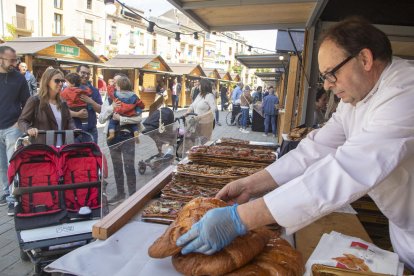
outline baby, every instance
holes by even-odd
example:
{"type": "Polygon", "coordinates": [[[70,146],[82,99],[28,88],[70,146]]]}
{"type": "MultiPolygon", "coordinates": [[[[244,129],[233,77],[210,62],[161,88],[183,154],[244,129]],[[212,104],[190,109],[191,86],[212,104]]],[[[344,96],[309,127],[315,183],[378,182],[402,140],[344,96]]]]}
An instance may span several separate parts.
{"type": "MultiPolygon", "coordinates": [[[[65,78],[67,86],[61,93],[61,98],[65,100],[72,111],[79,111],[88,107],[86,103],[80,99],[81,95],[91,96],[92,92],[90,88],[81,84],[81,80],[80,76],[76,73],[68,73],[65,78]]],[[[89,118],[80,118],[82,124],[87,124],[89,118]]]]}
{"type": "MultiPolygon", "coordinates": [[[[114,108],[114,113],[127,117],[140,116],[145,106],[143,102],[139,98],[132,90],[132,86],[131,83],[127,77],[120,77],[116,83],[116,91],[111,90],[113,89],[108,89],[108,97],[113,101],[119,103],[119,106],[114,108]]],[[[111,119],[110,118],[108,126],[108,135],[107,139],[108,141],[112,140],[115,136],[115,128],[119,125],[119,121],[111,119]]],[[[136,124],[130,124],[129,126],[134,135],[136,143],[139,143],[139,126],[136,124]]]]}

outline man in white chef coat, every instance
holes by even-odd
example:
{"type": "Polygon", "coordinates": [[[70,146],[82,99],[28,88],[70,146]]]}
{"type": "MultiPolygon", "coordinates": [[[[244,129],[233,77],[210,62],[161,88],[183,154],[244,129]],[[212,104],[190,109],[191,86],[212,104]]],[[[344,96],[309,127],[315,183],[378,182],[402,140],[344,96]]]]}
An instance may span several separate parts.
{"type": "Polygon", "coordinates": [[[325,89],[333,91],[341,100],[336,112],[323,128],[311,132],[298,147],[265,169],[251,176],[229,183],[218,193],[217,198],[240,204],[211,210],[185,234],[176,242],[180,246],[184,246],[182,253],[196,252],[211,254],[226,246],[235,238],[251,229],[276,222],[286,228],[287,233],[291,234],[325,215],[367,194],[374,200],[382,212],[389,220],[389,230],[393,248],[403,262],[412,270],[414,266],[414,68],[414,62],[393,57],[390,41],[383,32],[360,18],[352,18],[338,23],[330,28],[321,40],[318,56],[319,68],[325,89]]]}

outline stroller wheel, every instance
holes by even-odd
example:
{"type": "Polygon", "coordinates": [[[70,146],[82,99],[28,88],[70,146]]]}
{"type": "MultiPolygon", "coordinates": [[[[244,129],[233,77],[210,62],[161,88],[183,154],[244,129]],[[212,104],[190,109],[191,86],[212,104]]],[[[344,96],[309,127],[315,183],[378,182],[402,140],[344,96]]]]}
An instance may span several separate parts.
{"type": "Polygon", "coordinates": [[[26,262],[30,261],[30,259],[28,255],[24,250],[20,249],[20,257],[22,261],[26,262]]]}
{"type": "Polygon", "coordinates": [[[141,175],[142,175],[144,174],[146,170],[146,166],[145,162],[141,161],[138,163],[138,170],[141,175]]]}

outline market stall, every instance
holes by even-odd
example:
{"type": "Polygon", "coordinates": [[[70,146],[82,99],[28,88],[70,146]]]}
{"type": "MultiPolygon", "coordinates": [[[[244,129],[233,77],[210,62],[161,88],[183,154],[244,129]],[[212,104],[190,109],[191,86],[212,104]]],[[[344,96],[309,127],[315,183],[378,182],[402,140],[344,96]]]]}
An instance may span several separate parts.
{"type": "Polygon", "coordinates": [[[147,110],[154,101],[158,92],[159,94],[161,90],[167,92],[169,88],[169,80],[171,77],[172,70],[161,56],[153,55],[118,55],[104,63],[106,67],[102,71],[105,80],[113,78],[115,73],[120,72],[126,74],[131,79],[135,93],[137,93],[144,103],[147,110]]]}
{"type": "MultiPolygon", "coordinates": [[[[192,101],[191,100],[190,93],[191,89],[194,85],[194,80],[200,80],[201,77],[207,77],[200,65],[188,64],[175,63],[171,63],[167,65],[169,65],[175,75],[176,74],[178,79],[178,76],[181,76],[181,85],[182,85],[180,98],[179,101],[179,107],[185,107],[190,105],[192,101]]],[[[171,103],[171,101],[168,102],[171,103]]]]}
{"type": "Polygon", "coordinates": [[[11,47],[16,50],[17,54],[28,66],[28,70],[33,73],[37,80],[40,80],[43,73],[49,66],[58,67],[66,73],[75,71],[78,65],[85,64],[92,67],[92,73],[93,83],[97,86],[97,72],[98,67],[104,67],[103,63],[99,57],[94,54],[91,50],[75,37],[71,36],[55,36],[53,37],[21,37],[11,41],[8,41],[1,45],[11,47]]]}

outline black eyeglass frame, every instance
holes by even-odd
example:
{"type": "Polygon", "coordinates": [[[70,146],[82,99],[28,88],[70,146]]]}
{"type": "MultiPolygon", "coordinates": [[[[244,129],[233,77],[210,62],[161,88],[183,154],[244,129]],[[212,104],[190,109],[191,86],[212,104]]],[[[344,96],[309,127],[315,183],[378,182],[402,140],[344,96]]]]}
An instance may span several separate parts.
{"type": "Polygon", "coordinates": [[[331,70],[323,74],[320,74],[320,78],[322,82],[326,82],[324,81],[326,80],[331,83],[335,83],[337,80],[337,78],[335,74],[336,72],[353,58],[357,55],[351,55],[347,57],[347,58],[337,65],[331,70]],[[333,79],[330,79],[331,78],[333,79]]]}
{"type": "Polygon", "coordinates": [[[67,80],[64,79],[54,79],[55,84],[63,83],[67,80]]]}

